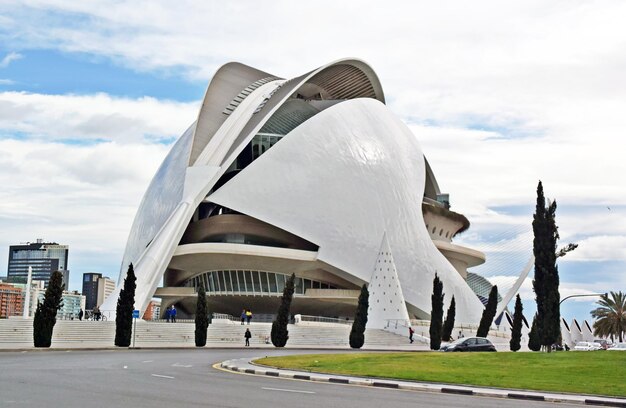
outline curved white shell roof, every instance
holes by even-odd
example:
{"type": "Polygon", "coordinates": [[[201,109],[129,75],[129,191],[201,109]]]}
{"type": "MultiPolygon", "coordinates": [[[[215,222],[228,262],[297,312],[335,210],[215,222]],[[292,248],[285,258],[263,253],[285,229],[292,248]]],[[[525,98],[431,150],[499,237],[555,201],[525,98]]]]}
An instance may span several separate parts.
{"type": "Polygon", "coordinates": [[[221,68],[211,82],[197,121],[178,141],[155,176],[141,204],[129,237],[117,289],[102,306],[101,310],[113,310],[129,263],[133,261],[138,280],[135,307],[143,311],[153,295],[189,221],[199,203],[206,199],[276,226],[318,245],[317,259],[346,272],[355,284],[367,282],[370,278],[383,235],[387,234],[406,302],[411,306],[429,314],[433,275],[437,272],[443,282],[447,302],[454,293],[457,303],[457,321],[477,323],[483,306],[465,282],[434,245],[425,227],[421,209],[427,171],[423,154],[415,136],[384,104],[382,88],[373,70],[361,60],[347,59],[332,63],[292,80],[286,81],[242,64],[232,63],[221,68]],[[300,92],[317,93],[323,99],[334,99],[336,103],[315,107],[321,110],[287,134],[275,145],[215,192],[206,196],[244,147],[281,106],[300,92]]]}
{"type": "Polygon", "coordinates": [[[298,127],[224,186],[208,197],[211,201],[279,227],[318,245],[318,259],[350,273],[364,282],[368,281],[375,263],[383,234],[387,233],[406,301],[429,314],[433,275],[438,273],[443,282],[447,297],[456,296],[458,321],[468,322],[479,321],[482,305],[462,278],[437,249],[430,238],[423,221],[421,208],[425,179],[425,165],[421,148],[412,132],[379,101],[362,98],[343,102],[323,111],[298,127]]]}

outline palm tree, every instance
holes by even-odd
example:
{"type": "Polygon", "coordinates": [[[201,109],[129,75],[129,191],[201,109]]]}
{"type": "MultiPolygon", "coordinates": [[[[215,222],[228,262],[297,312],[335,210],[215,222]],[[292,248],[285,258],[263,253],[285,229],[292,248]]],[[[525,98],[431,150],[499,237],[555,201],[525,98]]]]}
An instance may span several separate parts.
{"type": "Polygon", "coordinates": [[[607,293],[600,296],[601,299],[596,303],[601,306],[592,311],[591,314],[596,320],[593,325],[594,331],[594,335],[602,337],[619,337],[619,343],[623,341],[626,330],[626,293],[621,292],[610,292],[610,299],[607,293]]]}

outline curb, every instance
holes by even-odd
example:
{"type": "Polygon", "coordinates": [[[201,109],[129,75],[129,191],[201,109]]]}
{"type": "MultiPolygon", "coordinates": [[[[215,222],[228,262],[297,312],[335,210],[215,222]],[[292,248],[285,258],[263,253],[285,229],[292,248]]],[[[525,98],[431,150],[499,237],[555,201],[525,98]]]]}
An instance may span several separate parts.
{"type": "Polygon", "coordinates": [[[276,369],[262,369],[239,367],[229,360],[218,364],[221,368],[232,371],[255,375],[310,381],[352,385],[368,386],[381,388],[428,392],[437,392],[447,394],[501,398],[520,400],[556,402],[562,402],[597,406],[620,407],[626,408],[626,399],[605,399],[600,397],[588,398],[584,396],[554,395],[556,394],[545,395],[539,392],[525,393],[524,392],[481,388],[477,390],[464,386],[457,387],[446,385],[423,383],[416,383],[396,382],[389,380],[382,381],[376,378],[357,378],[335,377],[318,374],[310,375],[298,373],[276,371],[276,369]]]}

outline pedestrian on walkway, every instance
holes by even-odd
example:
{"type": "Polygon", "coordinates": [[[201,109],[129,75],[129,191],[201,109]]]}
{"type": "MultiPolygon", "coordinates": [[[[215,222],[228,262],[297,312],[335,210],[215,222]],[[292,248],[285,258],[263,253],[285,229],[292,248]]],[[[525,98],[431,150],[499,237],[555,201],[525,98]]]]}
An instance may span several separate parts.
{"type": "Polygon", "coordinates": [[[95,306],[92,311],[93,316],[95,321],[99,321],[101,318],[101,312],[99,308],[99,306],[95,306]]]}
{"type": "Polygon", "coordinates": [[[250,331],[249,328],[246,328],[246,331],[244,335],[245,339],[245,346],[250,346],[250,339],[252,336],[250,331]]]}
{"type": "Polygon", "coordinates": [[[241,325],[244,325],[244,322],[246,318],[246,309],[243,309],[240,318],[241,316],[241,325]]]}
{"type": "Polygon", "coordinates": [[[252,314],[250,310],[251,309],[247,309],[245,313],[247,322],[248,326],[249,325],[252,318],[252,314]]]}
{"type": "Polygon", "coordinates": [[[172,305],[171,308],[170,314],[170,318],[172,323],[176,323],[176,319],[177,311],[174,305],[172,305]]]}
{"type": "Polygon", "coordinates": [[[409,325],[409,338],[411,345],[414,341],[413,339],[414,331],[414,330],[409,325]]]}
{"type": "Polygon", "coordinates": [[[165,312],[165,314],[166,322],[170,323],[171,309],[169,308],[167,308],[165,312]]]}
{"type": "Polygon", "coordinates": [[[84,313],[82,309],[83,308],[81,308],[78,314],[78,317],[79,321],[82,321],[82,316],[83,318],[84,313]]]}

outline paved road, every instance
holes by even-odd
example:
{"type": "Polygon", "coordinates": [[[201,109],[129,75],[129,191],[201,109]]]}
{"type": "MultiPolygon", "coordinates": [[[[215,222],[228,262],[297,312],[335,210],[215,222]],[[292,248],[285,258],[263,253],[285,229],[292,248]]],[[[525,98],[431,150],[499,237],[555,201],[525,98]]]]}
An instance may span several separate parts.
{"type": "MultiPolygon", "coordinates": [[[[549,403],[395,390],[269,378],[222,371],[212,368],[214,363],[238,357],[303,353],[296,350],[192,350],[148,350],[16,352],[0,352],[0,407],[37,407],[90,408],[135,407],[139,408],[216,407],[266,408],[289,407],[305,408],[309,407],[380,408],[382,404],[393,408],[416,407],[554,407],[558,404],[549,403]]],[[[560,402],[557,407],[575,407],[560,402]]]]}

